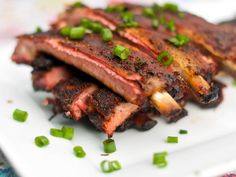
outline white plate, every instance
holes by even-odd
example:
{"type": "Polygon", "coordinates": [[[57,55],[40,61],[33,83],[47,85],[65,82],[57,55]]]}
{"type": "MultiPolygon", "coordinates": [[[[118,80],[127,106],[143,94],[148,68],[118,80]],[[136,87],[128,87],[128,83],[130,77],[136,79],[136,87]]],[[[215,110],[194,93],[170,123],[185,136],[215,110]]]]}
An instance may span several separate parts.
{"type": "Polygon", "coordinates": [[[139,132],[135,130],[131,130],[121,133],[114,134],[118,151],[106,157],[102,156],[102,141],[106,138],[104,134],[96,131],[80,123],[76,123],[63,118],[62,116],[58,116],[50,123],[47,118],[51,115],[51,110],[40,105],[46,94],[42,93],[35,93],[31,86],[30,71],[30,67],[24,66],[17,66],[9,60],[10,55],[14,47],[14,43],[10,43],[1,48],[0,74],[0,146],[9,160],[20,176],[25,177],[67,177],[72,177],[81,176],[85,177],[104,176],[99,167],[101,161],[105,159],[112,160],[116,159],[120,161],[122,165],[122,170],[109,175],[110,176],[123,176],[125,177],[136,176],[140,177],[146,175],[150,177],[159,176],[163,177],[166,176],[182,177],[193,176],[210,177],[222,174],[236,169],[236,155],[235,151],[236,143],[236,121],[235,114],[236,88],[232,86],[232,79],[225,77],[220,79],[228,86],[224,91],[224,102],[216,109],[209,109],[203,110],[192,104],[188,104],[186,108],[190,115],[174,124],[167,124],[161,119],[159,119],[159,124],[151,130],[146,132],[139,132]],[[76,130],[76,135],[73,141],[69,141],[51,137],[48,130],[53,127],[60,127],[63,125],[73,126],[76,130]],[[154,152],[158,152],[164,150],[169,152],[168,161],[168,166],[163,169],[158,169],[152,165],[152,156],[154,152]],[[25,123],[18,123],[12,119],[12,113],[15,108],[20,108],[29,111],[29,120],[25,123]],[[35,146],[33,141],[35,137],[40,135],[44,135],[50,138],[50,146],[41,149],[35,146]],[[74,157],[72,150],[74,145],[82,145],[87,153],[86,159],[78,159],[74,157]],[[170,135],[174,135],[179,136],[179,144],[168,144],[164,142],[165,138],[170,135]],[[190,132],[186,135],[178,135],[178,129],[186,129],[190,132]],[[12,104],[7,103],[7,100],[13,100],[12,104]]]}

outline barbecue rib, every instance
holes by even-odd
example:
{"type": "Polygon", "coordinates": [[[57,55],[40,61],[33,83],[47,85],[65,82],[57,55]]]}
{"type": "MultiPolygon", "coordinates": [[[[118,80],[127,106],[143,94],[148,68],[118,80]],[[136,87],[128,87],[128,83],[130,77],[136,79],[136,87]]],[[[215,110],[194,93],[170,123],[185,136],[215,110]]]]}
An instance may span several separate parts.
{"type": "MultiPolygon", "coordinates": [[[[183,17],[179,17],[179,12],[168,10],[157,10],[157,19],[163,18],[168,21],[170,20],[174,20],[177,32],[189,36],[191,40],[201,45],[214,55],[214,57],[224,70],[234,77],[236,77],[236,37],[235,39],[236,33],[236,29],[231,25],[222,25],[224,26],[212,24],[201,18],[195,15],[185,12],[183,17]]],[[[139,14],[141,14],[143,10],[143,6],[125,3],[124,5],[127,9],[139,14]]]]}
{"type": "Polygon", "coordinates": [[[183,107],[188,100],[193,100],[204,108],[216,106],[223,100],[222,89],[223,85],[214,80],[219,69],[227,69],[232,75],[236,76],[236,60],[235,56],[236,30],[232,26],[226,25],[217,26],[209,23],[198,17],[187,13],[181,19],[178,13],[168,10],[154,11],[154,17],[150,18],[143,15],[143,6],[124,3],[120,4],[123,8],[122,12],[108,11],[101,9],[92,9],[86,6],[69,8],[60,15],[49,31],[23,35],[18,37],[18,43],[11,59],[18,64],[27,64],[33,66],[32,77],[34,90],[40,90],[51,92],[54,97],[45,99],[44,105],[53,105],[54,113],[63,113],[71,119],[78,121],[83,117],[87,117],[90,122],[98,129],[112,137],[113,131],[123,131],[128,128],[133,127],[142,130],[148,130],[157,124],[150,117],[159,113],[165,117],[168,122],[174,122],[188,113],[183,107]],[[86,19],[112,30],[112,40],[104,42],[100,34],[88,27],[82,39],[73,40],[60,33],[61,28],[67,26],[74,27],[80,25],[86,19]],[[172,44],[169,39],[174,37],[178,34],[184,34],[191,39],[186,44],[178,47],[172,44]],[[122,60],[114,54],[113,50],[118,44],[130,50],[126,60],[122,60]],[[162,52],[167,52],[174,60],[171,64],[165,66],[158,57],[162,52]],[[122,13],[127,13],[138,26],[134,27],[128,27],[124,25],[124,17],[122,13]],[[159,19],[163,18],[166,22],[157,28],[152,27],[152,18],[159,19]],[[173,19],[176,24],[176,31],[168,31],[165,23],[173,19]]]}
{"type": "MultiPolygon", "coordinates": [[[[34,69],[32,73],[33,83],[33,87],[37,90],[52,91],[55,98],[48,98],[44,101],[44,105],[53,104],[55,113],[65,113],[66,116],[78,121],[84,116],[88,116],[89,120],[100,130],[102,130],[111,136],[116,128],[121,125],[120,131],[124,127],[126,128],[135,127],[140,130],[146,130],[151,128],[156,125],[156,121],[149,118],[149,116],[144,116],[141,110],[137,113],[138,107],[135,105],[128,103],[124,103],[123,99],[99,85],[86,75],[75,71],[75,69],[60,63],[51,57],[46,55],[41,55],[36,58],[32,64],[34,69]],[[61,68],[56,72],[51,72],[58,68],[61,68]]],[[[144,113],[145,114],[155,113],[151,109],[144,113]]]]}
{"type": "MultiPolygon", "coordinates": [[[[166,117],[169,122],[174,121],[183,116],[187,112],[164,90],[167,89],[176,100],[180,100],[187,99],[189,96],[188,88],[178,75],[160,64],[146,54],[119,37],[114,35],[112,42],[106,43],[102,42],[99,36],[95,34],[86,35],[84,39],[80,41],[72,41],[60,36],[54,32],[48,32],[32,35],[26,35],[19,37],[19,45],[31,42],[33,47],[40,51],[44,51],[65,62],[74,66],[101,81],[107,86],[130,102],[145,107],[149,101],[148,101],[147,96],[151,96],[155,106],[157,107],[159,112],[166,117]],[[131,49],[128,61],[122,61],[113,56],[112,49],[116,44],[121,44],[131,49]],[[145,65],[140,67],[137,63],[138,58],[140,60],[146,59],[145,65]]],[[[17,50],[22,47],[18,46],[13,56],[13,61],[22,61],[25,55],[26,50],[17,50]]]]}
{"type": "Polygon", "coordinates": [[[218,96],[218,89],[213,88],[211,87],[213,83],[208,83],[204,78],[204,77],[210,81],[212,77],[216,72],[216,65],[213,61],[211,57],[204,55],[201,49],[194,50],[196,45],[192,44],[186,47],[181,50],[177,49],[168,43],[166,39],[170,37],[170,33],[163,32],[163,30],[159,30],[157,31],[153,30],[151,26],[146,24],[151,20],[142,17],[142,15],[135,14],[135,20],[139,23],[140,27],[138,28],[128,28],[122,30],[118,29],[122,21],[121,17],[119,13],[108,13],[103,10],[99,9],[91,9],[85,6],[81,8],[70,8],[64,13],[60,15],[58,21],[53,24],[52,27],[57,29],[63,26],[68,25],[78,25],[82,19],[87,18],[97,21],[108,27],[113,30],[118,30],[120,35],[141,46],[154,58],[162,51],[168,51],[174,58],[174,63],[169,67],[174,71],[180,74],[185,80],[188,84],[192,90],[194,97],[200,104],[207,104],[212,102],[216,100],[218,96]],[[195,57],[199,57],[197,62],[195,57]],[[211,65],[204,65],[208,63],[211,65]]]}

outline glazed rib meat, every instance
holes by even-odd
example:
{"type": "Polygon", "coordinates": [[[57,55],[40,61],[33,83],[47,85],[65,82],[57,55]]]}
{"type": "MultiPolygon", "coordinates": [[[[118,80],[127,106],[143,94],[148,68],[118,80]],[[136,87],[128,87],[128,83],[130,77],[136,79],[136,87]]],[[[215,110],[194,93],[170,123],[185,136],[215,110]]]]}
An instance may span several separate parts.
{"type": "MultiPolygon", "coordinates": [[[[185,12],[181,12],[184,14],[183,17],[179,17],[179,12],[168,10],[160,11],[160,9],[157,13],[157,19],[163,18],[168,21],[170,20],[174,20],[177,33],[183,34],[190,37],[192,41],[202,46],[215,56],[214,58],[219,62],[221,67],[227,72],[234,77],[236,77],[236,37],[235,39],[236,33],[236,29],[231,25],[216,25],[208,22],[202,18],[192,14],[185,12]]],[[[136,13],[142,13],[143,9],[143,6],[130,4],[124,4],[126,8],[136,13]]]]}
{"type": "Polygon", "coordinates": [[[144,6],[123,3],[118,5],[122,8],[118,10],[93,9],[85,6],[75,7],[69,7],[66,11],[59,15],[58,19],[51,25],[51,29],[45,32],[39,32],[19,36],[17,45],[11,59],[18,64],[25,64],[33,66],[32,79],[34,89],[52,92],[52,97],[45,99],[44,105],[53,105],[54,114],[61,113],[76,121],[86,118],[99,130],[104,131],[109,137],[116,131],[122,131],[132,127],[142,130],[147,130],[156,125],[156,121],[149,118],[160,113],[169,122],[175,122],[188,114],[183,105],[190,100],[205,108],[218,106],[223,98],[222,90],[223,85],[216,81],[215,77],[220,69],[227,70],[231,75],[236,76],[236,61],[235,57],[236,31],[232,25],[215,25],[189,13],[163,9],[156,11],[155,6],[150,7],[153,13],[151,18],[143,13],[144,6]],[[85,32],[81,39],[71,39],[72,29],[81,25],[85,32]],[[175,45],[170,39],[180,34],[189,40],[183,45],[175,45]],[[126,59],[119,58],[114,49],[119,45],[129,51],[126,59]],[[101,31],[105,29],[112,33],[112,39],[105,42],[101,31]],[[98,24],[101,28],[99,32],[82,23],[86,21],[93,25],[98,24]],[[167,53],[171,58],[171,63],[167,65],[163,62],[170,57],[159,58],[162,53],[167,53]],[[158,27],[153,27],[153,18],[161,23],[158,27]],[[61,29],[68,26],[69,34],[63,34],[61,29]],[[168,29],[168,24],[172,19],[172,29],[168,29]],[[180,17],[180,12],[185,16],[180,17]],[[127,21],[131,24],[126,25],[127,21]]]}
{"type": "MultiPolygon", "coordinates": [[[[216,74],[217,70],[216,68],[216,64],[208,53],[202,48],[196,47],[196,44],[192,43],[186,47],[178,49],[173,46],[165,40],[172,36],[165,31],[161,30],[153,30],[150,24],[151,20],[143,17],[142,15],[137,13],[134,17],[136,21],[140,25],[139,28],[129,28],[118,30],[120,35],[126,38],[142,47],[152,58],[156,58],[157,55],[163,51],[168,51],[174,58],[174,63],[170,66],[171,70],[179,74],[185,81],[191,89],[192,94],[195,100],[202,104],[210,104],[216,100],[218,96],[219,90],[212,81],[212,77],[216,74]]],[[[101,9],[91,9],[87,7],[81,8],[72,8],[66,11],[64,14],[60,15],[58,21],[53,24],[53,28],[59,28],[65,25],[78,25],[82,19],[87,18],[97,21],[108,27],[113,30],[118,29],[120,24],[122,24],[122,19],[120,13],[108,13],[101,9]]]]}
{"type": "MultiPolygon", "coordinates": [[[[26,50],[19,50],[21,44],[31,42],[33,50],[43,51],[50,54],[66,63],[70,64],[87,73],[102,82],[108,87],[125,98],[129,102],[145,107],[149,103],[148,96],[152,97],[152,100],[160,113],[166,117],[169,122],[174,121],[183,116],[186,112],[174,99],[179,100],[188,99],[189,95],[189,89],[179,75],[166,67],[160,64],[148,55],[132,45],[126,40],[114,35],[113,42],[105,43],[101,40],[99,35],[94,34],[86,35],[84,39],[80,41],[73,41],[63,37],[54,32],[48,32],[32,35],[26,35],[19,37],[19,44],[13,56],[13,61],[23,61],[26,55],[25,54],[26,50]],[[122,61],[113,56],[112,49],[116,44],[121,44],[131,49],[129,57],[126,61],[122,61]],[[142,66],[137,65],[137,60],[145,60],[145,64],[142,66]],[[170,94],[174,97],[173,99],[170,95],[170,94]]],[[[31,58],[35,57],[33,54],[31,58]]]]}
{"type": "Polygon", "coordinates": [[[86,115],[96,128],[103,131],[111,136],[116,129],[116,128],[120,126],[119,130],[126,128],[135,127],[141,130],[146,130],[151,128],[156,125],[156,121],[149,118],[148,114],[156,114],[153,108],[145,111],[146,116],[142,115],[144,110],[138,110],[137,106],[129,103],[125,103],[123,99],[110,91],[86,75],[80,72],[78,72],[73,68],[59,62],[50,56],[41,54],[33,61],[32,66],[34,69],[32,73],[33,87],[37,90],[52,91],[54,98],[48,98],[44,101],[44,105],[53,104],[55,113],[64,113],[68,117],[77,121],[86,115]],[[61,68],[56,72],[51,72],[58,68],[61,68]]]}

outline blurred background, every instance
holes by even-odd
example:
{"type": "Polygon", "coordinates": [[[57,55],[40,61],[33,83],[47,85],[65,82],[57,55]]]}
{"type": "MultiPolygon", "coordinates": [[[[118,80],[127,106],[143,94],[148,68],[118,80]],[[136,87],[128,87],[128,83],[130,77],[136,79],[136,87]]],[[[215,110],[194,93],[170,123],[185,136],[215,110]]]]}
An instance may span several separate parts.
{"type": "MultiPolygon", "coordinates": [[[[45,29],[46,29],[48,25],[65,6],[66,5],[75,2],[74,0],[0,0],[0,46],[7,41],[12,40],[14,36],[27,32],[35,31],[36,26],[40,26],[45,29]]],[[[216,23],[220,21],[230,19],[236,16],[236,0],[169,0],[169,2],[174,2],[178,4],[182,9],[190,11],[205,18],[210,21],[216,23]]],[[[123,0],[83,0],[81,1],[90,6],[96,7],[100,7],[104,6],[108,3],[115,2],[120,2],[123,0]]],[[[165,0],[127,0],[125,1],[143,4],[150,4],[154,2],[162,3],[167,1],[165,0]]]]}

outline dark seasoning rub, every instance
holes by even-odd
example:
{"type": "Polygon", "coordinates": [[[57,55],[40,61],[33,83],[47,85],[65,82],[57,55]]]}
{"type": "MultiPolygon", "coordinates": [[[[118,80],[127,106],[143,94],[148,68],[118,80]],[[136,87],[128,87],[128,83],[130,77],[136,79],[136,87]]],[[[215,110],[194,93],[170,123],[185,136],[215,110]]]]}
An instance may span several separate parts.
{"type": "MultiPolygon", "coordinates": [[[[184,105],[190,100],[204,108],[217,107],[223,99],[222,89],[224,85],[214,80],[219,71],[224,70],[236,78],[235,48],[236,40],[234,26],[225,24],[219,25],[211,24],[197,16],[179,10],[177,5],[167,3],[162,6],[155,4],[149,7],[145,7],[138,5],[123,3],[113,6],[109,6],[105,9],[92,9],[80,3],[76,3],[59,16],[57,20],[53,23],[50,30],[44,33],[39,27],[34,34],[18,36],[18,44],[12,56],[13,62],[27,64],[33,66],[32,79],[34,89],[50,92],[52,96],[45,99],[44,106],[52,105],[54,114],[62,113],[68,118],[78,121],[82,119],[86,120],[96,128],[108,135],[108,139],[103,142],[105,154],[100,155],[105,156],[116,151],[115,141],[111,137],[115,131],[124,131],[131,128],[143,131],[149,130],[156,125],[157,121],[151,118],[160,114],[169,122],[174,122],[187,115],[184,105]]],[[[121,169],[121,165],[117,160],[111,161],[103,160],[100,165],[103,173],[110,173],[121,169]]],[[[153,154],[153,165],[162,168],[167,166],[167,152],[159,152],[153,154]]],[[[72,139],[74,135],[74,128],[64,127],[60,130],[53,129],[55,136],[72,139]],[[67,130],[68,136],[61,134],[63,130],[67,130]]],[[[49,140],[44,136],[35,137],[36,146],[43,147],[49,145],[49,140]]],[[[76,157],[82,158],[87,155],[81,146],[75,146],[73,150],[76,157]]],[[[168,136],[165,142],[178,144],[179,140],[177,136],[168,136]]],[[[178,134],[188,134],[187,130],[180,129],[178,134]]]]}

